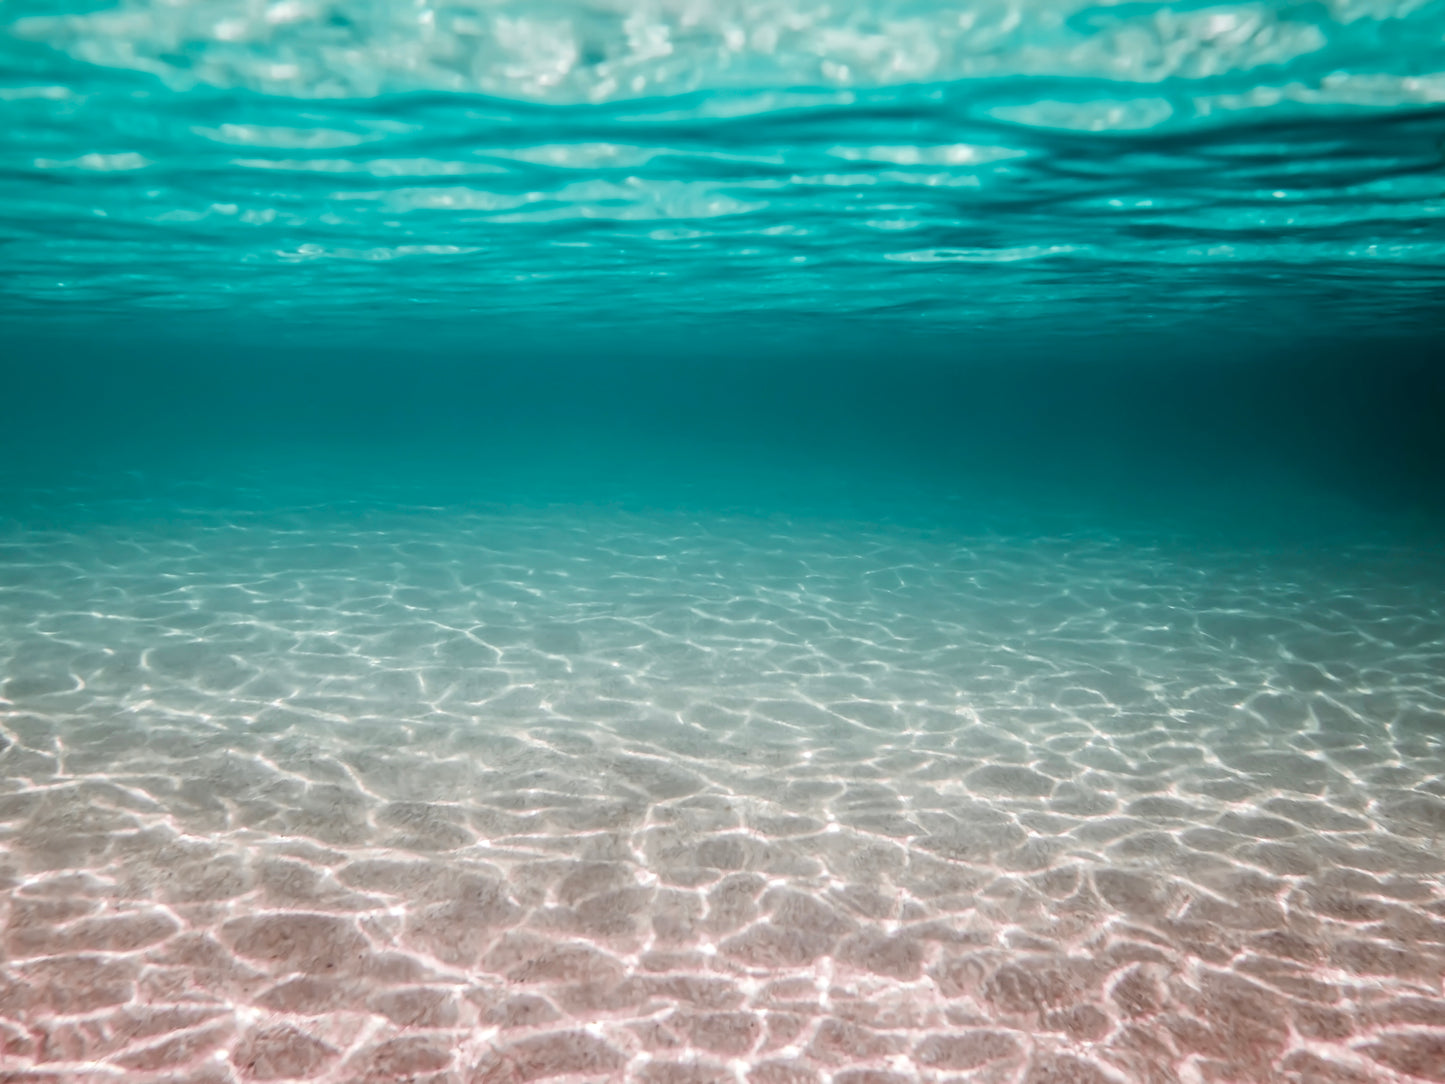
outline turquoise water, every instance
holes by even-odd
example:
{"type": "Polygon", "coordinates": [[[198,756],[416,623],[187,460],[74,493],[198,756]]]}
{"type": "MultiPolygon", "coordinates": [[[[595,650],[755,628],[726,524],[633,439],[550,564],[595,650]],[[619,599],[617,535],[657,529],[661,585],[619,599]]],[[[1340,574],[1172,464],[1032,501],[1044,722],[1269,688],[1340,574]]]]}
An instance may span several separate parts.
{"type": "Polygon", "coordinates": [[[0,1081],[885,1084],[1418,1084],[1445,1078],[1445,376],[1445,4],[1424,0],[1208,4],[960,2],[142,0],[81,4],[8,0],[0,15],[0,1081]]]}
{"type": "Polygon", "coordinates": [[[516,327],[552,339],[560,328],[652,338],[690,324],[771,333],[823,321],[881,335],[955,332],[1041,320],[1072,335],[1184,324],[1250,334],[1348,329],[1366,335],[1432,330],[1445,245],[1439,228],[1445,14],[1435,2],[1351,0],[1330,4],[871,3],[454,4],[256,3],[73,5],[7,3],[4,88],[7,315],[33,322],[107,320],[178,323],[208,343],[218,330],[275,343],[278,328],[351,346],[407,324],[428,329],[418,348],[483,349],[516,327]]]}

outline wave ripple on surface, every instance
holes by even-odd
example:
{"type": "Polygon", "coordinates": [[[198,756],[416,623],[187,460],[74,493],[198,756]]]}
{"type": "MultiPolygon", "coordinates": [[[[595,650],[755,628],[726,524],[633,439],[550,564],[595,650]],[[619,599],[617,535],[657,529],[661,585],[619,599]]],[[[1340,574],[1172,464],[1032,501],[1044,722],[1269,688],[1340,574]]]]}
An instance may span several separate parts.
{"type": "Polygon", "coordinates": [[[52,4],[6,5],[0,74],[0,222],[8,281],[0,315],[29,322],[169,318],[283,319],[325,341],[368,337],[406,317],[478,337],[478,320],[591,329],[747,317],[825,317],[943,330],[1037,318],[1135,328],[1208,318],[1258,330],[1335,321],[1352,329],[1434,327],[1440,290],[1445,8],[1439,0],[1283,5],[901,4],[512,3],[131,3],[59,13],[52,4]]]}

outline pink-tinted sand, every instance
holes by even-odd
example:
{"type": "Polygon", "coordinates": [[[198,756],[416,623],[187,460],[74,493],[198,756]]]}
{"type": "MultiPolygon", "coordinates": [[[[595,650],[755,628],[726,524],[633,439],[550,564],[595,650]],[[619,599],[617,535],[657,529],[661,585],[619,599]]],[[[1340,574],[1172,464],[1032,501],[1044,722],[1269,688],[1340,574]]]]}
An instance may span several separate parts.
{"type": "Polygon", "coordinates": [[[0,1081],[638,1082],[1091,1084],[1445,1082],[1445,614],[1415,587],[1440,569],[1402,554],[1206,555],[1115,539],[965,540],[627,517],[431,517],[297,529],[244,519],[81,531],[12,530],[0,557],[0,1081]]]}

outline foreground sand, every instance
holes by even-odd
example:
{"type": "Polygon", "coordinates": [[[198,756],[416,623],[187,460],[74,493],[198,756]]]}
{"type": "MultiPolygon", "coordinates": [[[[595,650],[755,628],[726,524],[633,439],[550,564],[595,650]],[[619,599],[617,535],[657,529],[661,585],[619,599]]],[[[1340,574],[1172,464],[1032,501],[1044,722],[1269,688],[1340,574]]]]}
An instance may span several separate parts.
{"type": "Polygon", "coordinates": [[[0,1080],[631,1081],[880,1084],[899,1082],[1442,1081],[1445,1074],[1445,629],[1439,561],[1381,548],[1281,554],[1176,548],[1106,536],[1023,538],[613,513],[315,510],[228,516],[135,508],[118,524],[11,525],[0,552],[0,1080]]]}

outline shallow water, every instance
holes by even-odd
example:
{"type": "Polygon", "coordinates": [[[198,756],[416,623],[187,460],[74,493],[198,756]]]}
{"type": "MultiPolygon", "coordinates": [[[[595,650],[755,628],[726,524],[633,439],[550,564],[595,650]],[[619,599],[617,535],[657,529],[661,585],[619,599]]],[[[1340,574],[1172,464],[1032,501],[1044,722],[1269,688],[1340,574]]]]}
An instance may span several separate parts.
{"type": "Polygon", "coordinates": [[[1439,366],[1445,6],[1411,0],[1285,5],[494,3],[22,3],[0,12],[0,336],[0,1081],[891,1084],[1417,1084],[1445,1079],[1445,383],[1439,366]]]}
{"type": "Polygon", "coordinates": [[[1418,592],[1445,574],[1439,555],[1377,544],[1265,552],[1094,532],[1010,533],[559,505],[545,509],[324,505],[294,489],[290,506],[222,510],[197,489],[167,495],[151,486],[69,525],[12,523],[3,534],[6,934],[7,1057],[75,1079],[137,1078],[186,1064],[245,1078],[528,1080],[571,1073],[611,1078],[886,1079],[1251,1079],[1429,1079],[1438,1068],[1445,815],[1445,615],[1418,592]]]}

